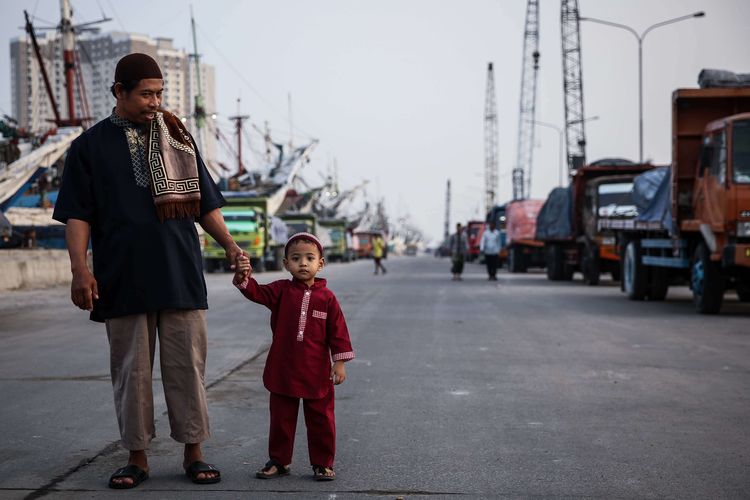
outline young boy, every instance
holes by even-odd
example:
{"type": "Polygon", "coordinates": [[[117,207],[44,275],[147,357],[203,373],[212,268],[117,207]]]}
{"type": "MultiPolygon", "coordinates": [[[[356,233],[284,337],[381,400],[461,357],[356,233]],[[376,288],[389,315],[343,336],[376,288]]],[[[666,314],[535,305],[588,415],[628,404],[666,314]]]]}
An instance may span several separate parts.
{"type": "Polygon", "coordinates": [[[313,234],[297,233],[290,238],[285,247],[284,267],[292,274],[292,280],[278,280],[266,285],[259,285],[250,275],[250,264],[246,257],[238,259],[233,284],[250,300],[268,307],[271,311],[272,344],[267,359],[263,377],[264,385],[270,392],[270,407],[269,462],[255,474],[258,478],[267,479],[288,475],[292,457],[299,402],[302,398],[307,431],[309,455],[315,480],[328,481],[335,479],[334,465],[335,445],[334,386],[341,383],[347,378],[344,363],[355,357],[344,317],[336,297],[326,286],[326,280],[314,277],[324,265],[323,246],[313,234]]]}

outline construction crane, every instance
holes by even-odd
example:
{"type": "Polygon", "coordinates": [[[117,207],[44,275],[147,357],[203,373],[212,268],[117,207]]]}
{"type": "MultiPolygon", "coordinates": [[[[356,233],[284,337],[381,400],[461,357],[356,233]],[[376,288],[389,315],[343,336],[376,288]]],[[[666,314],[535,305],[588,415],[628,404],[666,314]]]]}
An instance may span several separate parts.
{"type": "Polygon", "coordinates": [[[575,174],[576,170],[584,165],[586,160],[585,153],[586,140],[585,135],[582,78],[581,49],[579,23],[579,9],[577,0],[561,0],[561,26],[565,124],[565,129],[568,169],[571,176],[575,174]]]}
{"type": "Polygon", "coordinates": [[[488,213],[491,210],[495,203],[498,180],[498,134],[497,111],[494,80],[493,63],[488,63],[484,119],[485,145],[485,208],[488,213]]]}
{"type": "Polygon", "coordinates": [[[539,66],[539,7],[538,0],[528,0],[527,5],[524,35],[524,41],[518,129],[518,136],[515,167],[512,172],[513,194],[513,200],[521,200],[527,198],[530,193],[534,138],[537,79],[539,66]]]}

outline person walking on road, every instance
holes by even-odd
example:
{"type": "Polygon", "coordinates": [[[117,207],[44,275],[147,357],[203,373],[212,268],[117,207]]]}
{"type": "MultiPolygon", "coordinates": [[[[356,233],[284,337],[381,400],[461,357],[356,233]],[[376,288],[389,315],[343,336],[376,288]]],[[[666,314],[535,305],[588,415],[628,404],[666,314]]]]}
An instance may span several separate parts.
{"type": "Polygon", "coordinates": [[[483,234],[480,243],[480,250],[484,256],[489,280],[497,281],[496,274],[499,262],[499,256],[501,249],[501,235],[494,222],[491,222],[483,234]]]}
{"type": "Polygon", "coordinates": [[[150,476],[146,451],[155,434],[152,388],[152,370],[157,335],[160,343],[161,368],[172,438],[185,445],[183,467],[190,480],[200,484],[220,482],[220,470],[203,461],[201,443],[210,436],[204,382],[207,326],[205,316],[208,305],[196,220],[224,249],[231,264],[244,254],[231,238],[219,209],[225,201],[208,173],[192,138],[178,117],[160,109],[164,82],[158,63],[146,54],[134,53],[121,58],[117,65],[111,90],[117,101],[112,114],[86,131],[71,144],[53,217],[66,225],[66,239],[72,270],[71,299],[76,306],[90,312],[90,319],[105,323],[110,349],[110,364],[116,411],[123,447],[129,450],[128,464],[110,476],[109,487],[121,489],[134,488],[150,476]],[[87,266],[87,248],[90,237],[93,254],[93,275],[87,266]]]}
{"type": "Polygon", "coordinates": [[[385,243],[383,239],[380,235],[375,235],[373,239],[372,246],[372,254],[375,266],[374,274],[377,275],[380,269],[384,275],[387,271],[381,262],[384,256],[385,247],[385,243]]]}
{"type": "Polygon", "coordinates": [[[468,253],[468,241],[462,226],[459,222],[456,226],[456,232],[449,238],[449,248],[451,252],[451,260],[452,264],[451,271],[452,275],[452,280],[462,280],[461,274],[462,276],[466,256],[468,253]]]}
{"type": "Polygon", "coordinates": [[[245,257],[239,258],[233,283],[247,299],[270,308],[273,339],[267,358],[263,378],[264,384],[270,393],[270,406],[269,461],[255,475],[262,480],[288,475],[293,453],[295,432],[300,401],[302,399],[307,429],[309,457],[316,481],[329,481],[335,479],[334,465],[335,445],[334,385],[341,384],[346,378],[345,362],[355,358],[345,319],[335,295],[326,286],[326,280],[315,276],[324,265],[323,246],[313,234],[297,233],[290,238],[285,247],[284,267],[292,274],[292,280],[278,280],[266,285],[260,285],[249,275],[249,260],[245,257]]]}

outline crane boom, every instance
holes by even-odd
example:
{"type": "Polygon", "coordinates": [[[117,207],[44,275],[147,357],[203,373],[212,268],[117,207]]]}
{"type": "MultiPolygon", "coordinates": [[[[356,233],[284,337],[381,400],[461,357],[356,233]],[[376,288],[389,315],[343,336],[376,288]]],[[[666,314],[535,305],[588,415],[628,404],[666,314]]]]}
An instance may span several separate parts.
{"type": "Polygon", "coordinates": [[[519,111],[517,153],[515,166],[512,173],[513,191],[513,199],[518,200],[527,198],[530,192],[532,163],[533,157],[537,78],[539,66],[539,7],[538,0],[528,0],[524,34],[524,43],[522,65],[522,74],[519,111]]]}
{"type": "Polygon", "coordinates": [[[578,0],[561,0],[561,26],[565,124],[565,131],[569,174],[573,175],[577,169],[585,164],[585,150],[586,142],[584,124],[584,116],[580,36],[578,0]]]}

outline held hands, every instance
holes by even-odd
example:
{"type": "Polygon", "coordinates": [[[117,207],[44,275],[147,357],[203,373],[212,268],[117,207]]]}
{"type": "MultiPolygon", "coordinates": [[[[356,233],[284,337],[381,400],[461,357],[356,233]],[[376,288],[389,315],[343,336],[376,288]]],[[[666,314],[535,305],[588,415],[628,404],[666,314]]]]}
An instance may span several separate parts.
{"type": "Polygon", "coordinates": [[[236,244],[233,241],[225,251],[226,257],[230,264],[230,269],[236,270],[236,267],[238,259],[239,258],[243,257],[247,259],[249,255],[236,244]]]}
{"type": "Polygon", "coordinates": [[[93,311],[93,301],[99,299],[97,282],[91,272],[87,268],[83,270],[73,272],[73,276],[71,286],[71,301],[82,310],[93,311]]]}
{"type": "Polygon", "coordinates": [[[333,381],[334,385],[338,385],[344,382],[347,377],[346,372],[345,365],[344,361],[337,361],[333,363],[331,371],[331,378],[333,381]]]}
{"type": "Polygon", "coordinates": [[[252,268],[248,257],[244,253],[237,256],[233,266],[235,273],[233,280],[233,285],[239,285],[252,274],[252,268]]]}

